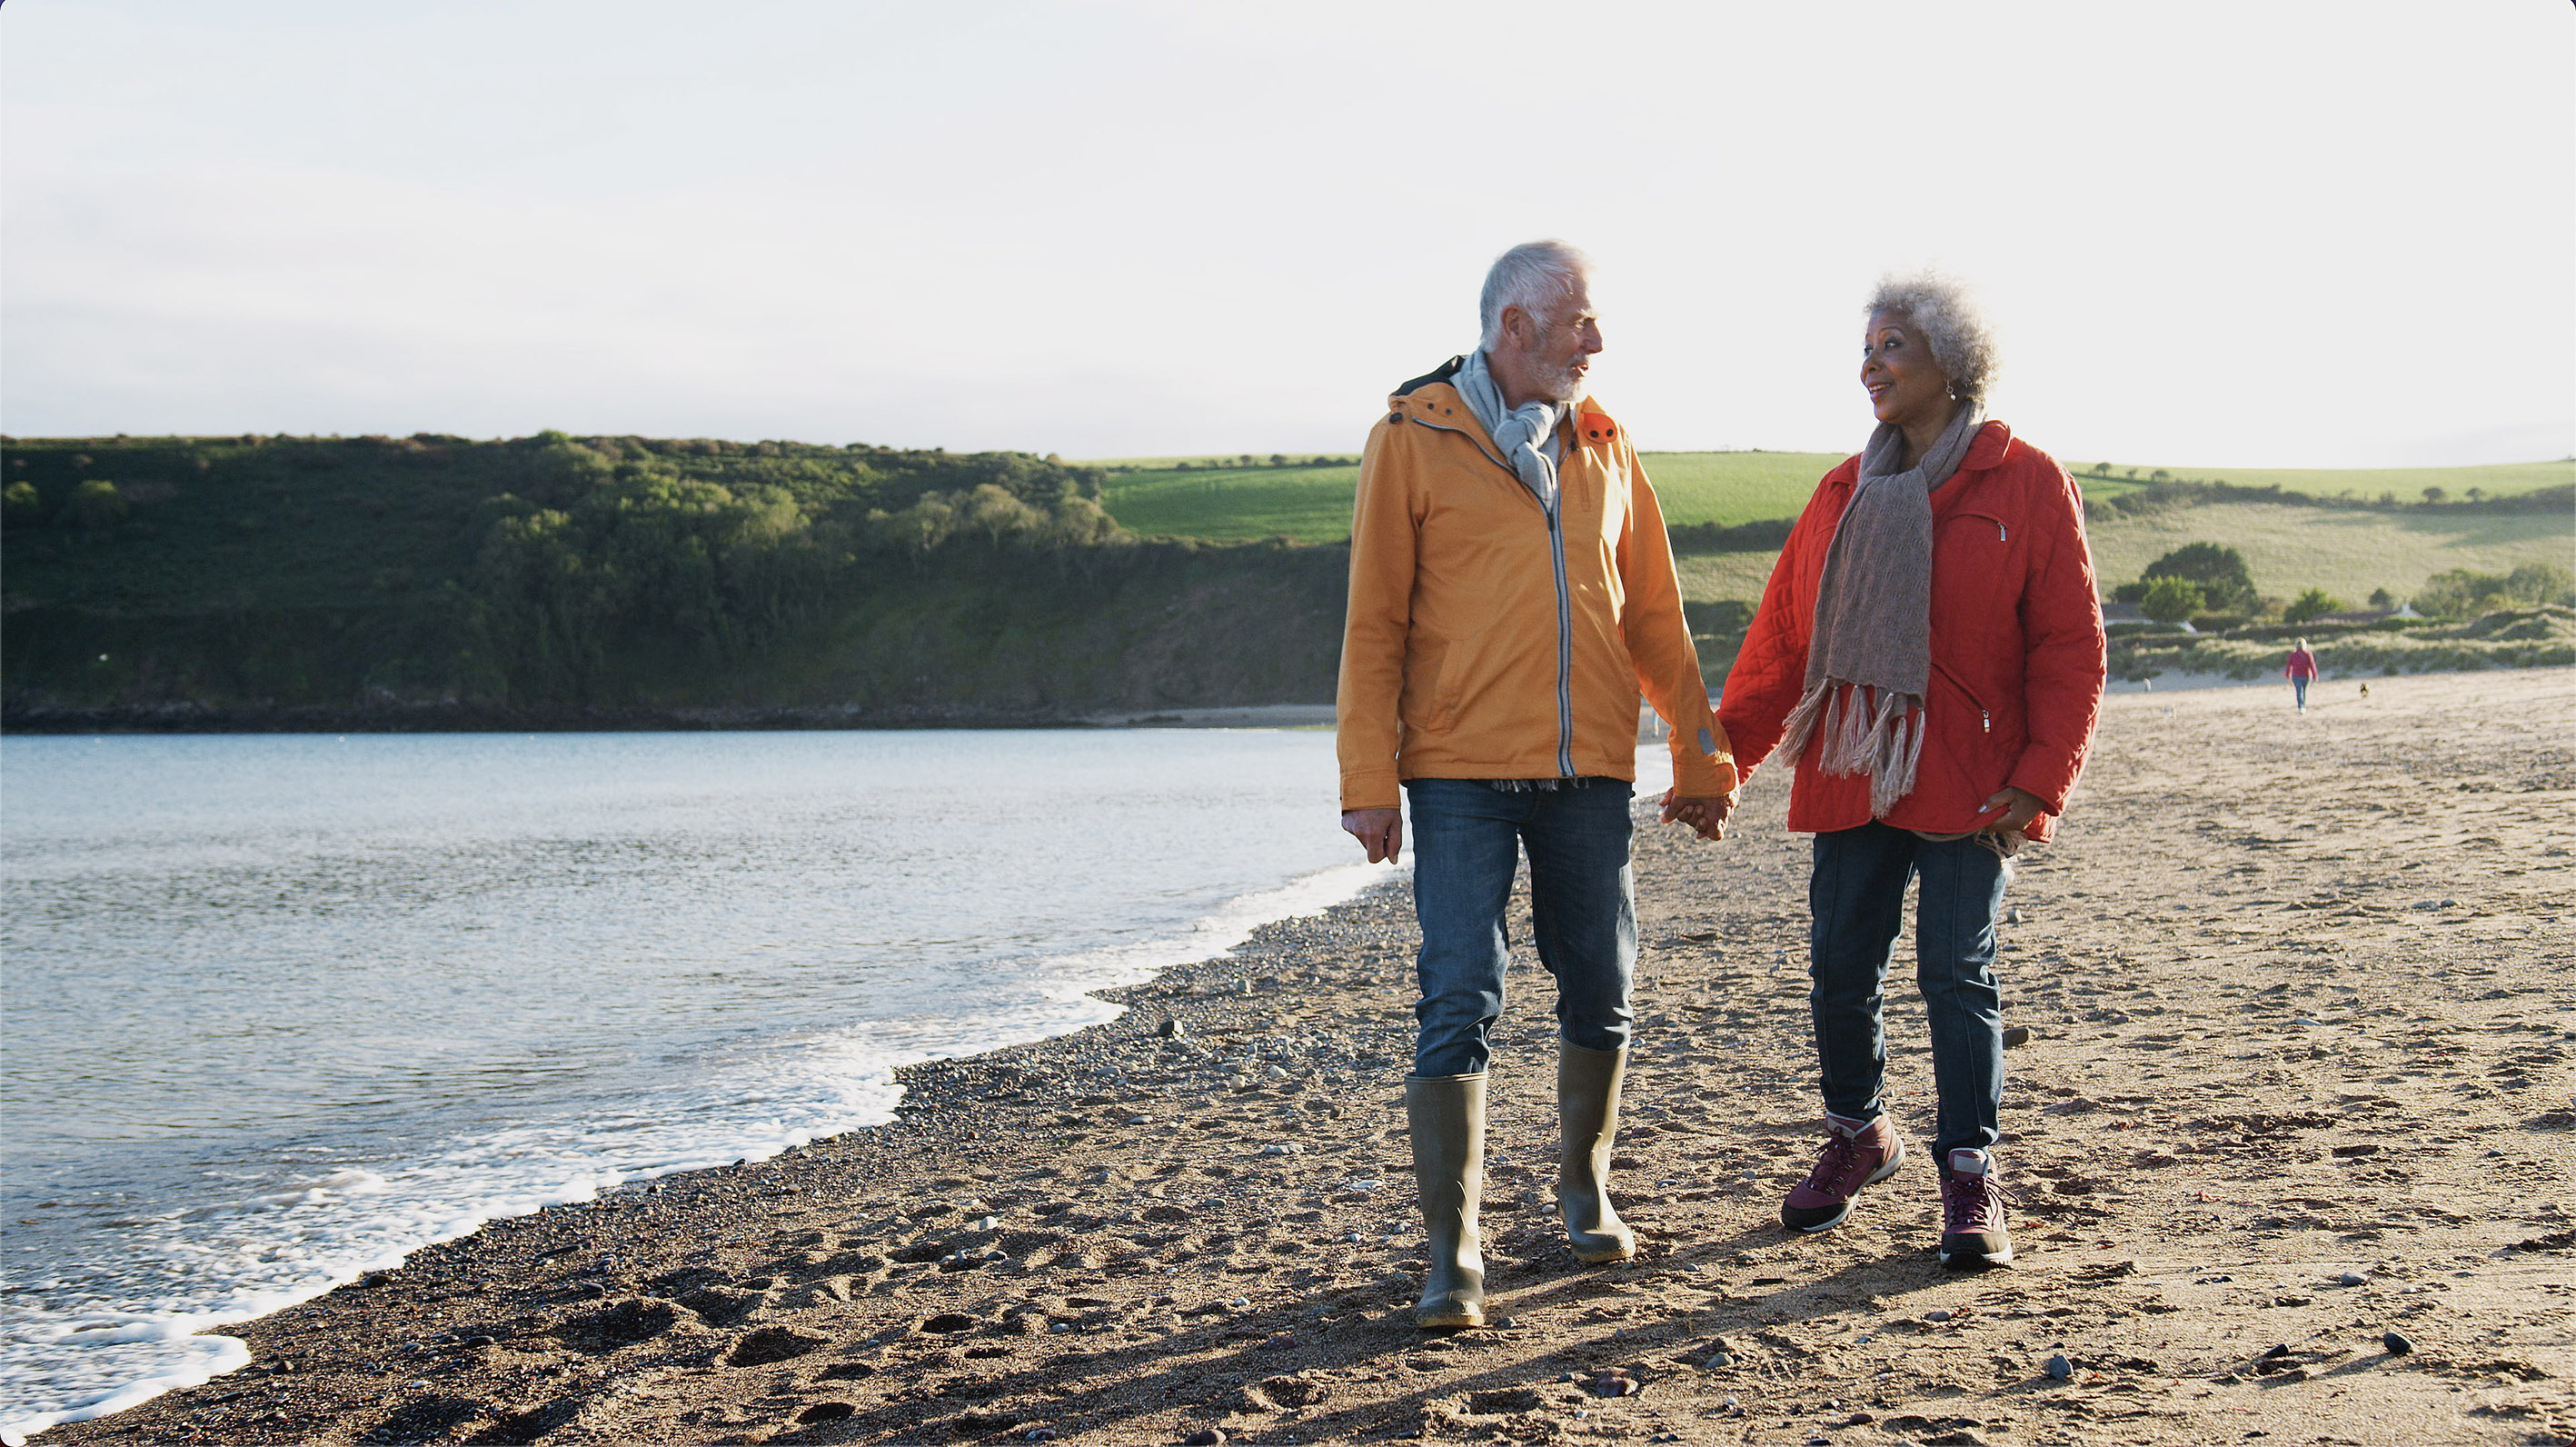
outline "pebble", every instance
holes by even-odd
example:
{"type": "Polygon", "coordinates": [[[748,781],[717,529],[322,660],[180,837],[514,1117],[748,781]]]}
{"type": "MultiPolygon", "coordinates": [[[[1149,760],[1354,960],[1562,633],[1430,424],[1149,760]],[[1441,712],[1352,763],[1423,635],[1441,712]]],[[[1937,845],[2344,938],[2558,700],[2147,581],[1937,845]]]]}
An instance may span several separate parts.
{"type": "Polygon", "coordinates": [[[2023,922],[2022,912],[2016,907],[2007,911],[2006,923],[2017,925],[2023,922]]]}
{"type": "Polygon", "coordinates": [[[1273,1143],[1262,1145],[1258,1153],[1263,1156],[1289,1156],[1303,1154],[1306,1147],[1300,1143],[1273,1143]]]}
{"type": "Polygon", "coordinates": [[[1165,1018],[1158,1028],[1158,1033],[1162,1038],[1173,1039],[1182,1039],[1187,1037],[1186,1027],[1177,1018],[1165,1018]]]}
{"type": "Polygon", "coordinates": [[[2005,1028],[2002,1036],[2003,1044],[2008,1047],[2017,1047],[2029,1043],[2032,1037],[2032,1031],[2027,1026],[2014,1026],[2005,1028]]]}
{"type": "Polygon", "coordinates": [[[2056,1354],[2047,1359],[2044,1369],[2047,1376],[2054,1380],[2062,1381],[2071,1380],[2074,1369],[2070,1360],[2062,1354],[2056,1354]]]}
{"type": "Polygon", "coordinates": [[[1955,1312],[1945,1309],[1927,1312],[1923,1319],[1930,1322],[1946,1322],[1953,1319],[1955,1312]]]}
{"type": "Polygon", "coordinates": [[[2384,1333],[2381,1339],[2386,1352],[2391,1355],[2410,1355],[2415,1349],[2415,1343],[2402,1333],[2392,1330],[2384,1333]]]}
{"type": "Polygon", "coordinates": [[[1229,1440],[1227,1434],[1220,1429],[1208,1428],[1194,1433],[1182,1439],[1184,1447],[1223,1447],[1229,1440]]]}
{"type": "Polygon", "coordinates": [[[2370,1278],[2366,1273],[2355,1271],[2348,1271],[2343,1273],[2336,1278],[2338,1283],[2343,1286],[2350,1287],[2360,1286],[2368,1284],[2370,1278]]]}

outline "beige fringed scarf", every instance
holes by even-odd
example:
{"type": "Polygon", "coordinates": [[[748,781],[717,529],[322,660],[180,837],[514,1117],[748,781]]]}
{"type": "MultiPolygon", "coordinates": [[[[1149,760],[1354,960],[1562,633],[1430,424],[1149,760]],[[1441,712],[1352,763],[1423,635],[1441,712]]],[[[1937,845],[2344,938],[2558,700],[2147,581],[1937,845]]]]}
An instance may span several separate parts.
{"type": "Polygon", "coordinates": [[[1892,470],[1905,447],[1901,428],[1881,423],[1862,455],[1858,486],[1840,521],[1826,557],[1818,592],[1802,696],[1772,757],[1795,763],[1821,728],[1820,768],[1826,775],[1868,774],[1872,817],[1882,817],[1913,788],[1923,739],[1922,711],[1929,680],[1929,612],[1933,536],[1929,493],[1954,475],[1983,420],[1981,408],[1963,404],[1933,446],[1907,471],[1892,470]]]}

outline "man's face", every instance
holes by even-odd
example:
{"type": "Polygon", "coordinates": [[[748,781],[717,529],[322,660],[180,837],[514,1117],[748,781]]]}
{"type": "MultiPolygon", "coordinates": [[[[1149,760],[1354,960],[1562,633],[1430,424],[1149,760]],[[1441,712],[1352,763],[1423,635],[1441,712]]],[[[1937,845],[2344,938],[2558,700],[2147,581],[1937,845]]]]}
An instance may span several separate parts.
{"type": "Polygon", "coordinates": [[[1516,352],[1522,383],[1546,401],[1565,403],[1583,396],[1589,360],[1605,347],[1588,289],[1588,279],[1577,276],[1572,291],[1547,315],[1530,314],[1506,315],[1506,341],[1516,352]]]}

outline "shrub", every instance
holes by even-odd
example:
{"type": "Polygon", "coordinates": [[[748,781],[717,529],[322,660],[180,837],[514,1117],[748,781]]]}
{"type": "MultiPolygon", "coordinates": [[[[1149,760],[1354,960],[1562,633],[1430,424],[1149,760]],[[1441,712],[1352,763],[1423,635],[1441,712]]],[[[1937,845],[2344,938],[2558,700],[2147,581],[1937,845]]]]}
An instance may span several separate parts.
{"type": "Polygon", "coordinates": [[[2454,569],[2429,579],[2413,601],[2418,612],[2437,617],[2466,618],[2507,607],[2576,604],[2576,574],[2556,564],[2529,564],[2505,574],[2483,573],[2468,569],[2454,569]]]}
{"type": "Polygon", "coordinates": [[[2204,604],[2204,594],[2200,585],[2179,577],[2168,576],[2155,579],[2145,587],[2138,601],[2141,611],[2158,622],[2171,623],[2185,620],[2201,610],[2204,604]]]}
{"type": "Polygon", "coordinates": [[[2284,609],[2283,620],[2289,623],[2303,623],[2322,614],[2343,611],[2343,603],[2317,587],[2312,587],[2305,590],[2284,609]]]}
{"type": "Polygon", "coordinates": [[[123,518],[128,510],[127,500],[110,480],[92,479],[77,484],[64,506],[64,513],[68,520],[85,529],[100,530],[110,527],[123,518]]]}
{"type": "Polygon", "coordinates": [[[23,526],[41,523],[43,519],[43,509],[40,494],[31,483],[20,481],[10,484],[0,492],[0,515],[9,525],[23,526]]]}
{"type": "Polygon", "coordinates": [[[2151,585],[2159,579],[2175,578],[2197,584],[2209,610],[2221,612],[2255,612],[2260,606],[2249,569],[2238,549],[2201,541],[2169,552],[2146,567],[2141,580],[2151,585]]]}

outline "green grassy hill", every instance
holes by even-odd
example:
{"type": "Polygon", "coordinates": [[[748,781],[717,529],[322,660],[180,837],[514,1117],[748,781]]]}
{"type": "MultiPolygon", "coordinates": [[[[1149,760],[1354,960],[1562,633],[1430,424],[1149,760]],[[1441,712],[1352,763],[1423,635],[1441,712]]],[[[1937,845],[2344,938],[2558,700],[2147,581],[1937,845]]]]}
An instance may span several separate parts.
{"type": "MultiPolygon", "coordinates": [[[[1105,471],[1100,499],[1122,526],[1141,534],[1231,540],[1283,537],[1307,543],[1346,540],[1358,469],[1356,459],[1269,462],[1239,458],[1120,458],[1085,464],[1105,471]]],[[[2426,487],[2441,487],[2448,499],[2513,496],[2576,482],[2576,461],[2432,469],[2187,469],[2116,466],[2107,477],[2068,459],[2088,500],[2123,498],[2169,478],[2298,492],[2321,498],[2420,500],[2426,487]]],[[[1844,453],[1753,452],[1652,452],[1642,455],[1670,523],[1732,525],[1796,515],[1823,474],[1842,461],[1844,453]]]]}
{"type": "MultiPolygon", "coordinates": [[[[1137,533],[1228,540],[1281,537],[1309,543],[1347,540],[1358,462],[1206,466],[1221,459],[1173,459],[1094,462],[1108,472],[1102,484],[1102,504],[1127,528],[1137,533]]],[[[1740,452],[1645,454],[1643,459],[1671,523],[1732,525],[1796,514],[1822,474],[1843,459],[1835,454],[1740,452]]]]}
{"type": "MultiPolygon", "coordinates": [[[[1353,462],[1343,458],[1091,468],[1026,455],[543,434],[495,443],[448,437],[0,439],[0,715],[9,727],[471,727],[1028,722],[1172,708],[1329,700],[1339,640],[1353,462]]],[[[2235,479],[2095,480],[2093,538],[2106,590],[2184,542],[2218,541],[2243,551],[2261,593],[2280,600],[2316,586],[2354,604],[2379,587],[2403,597],[2452,569],[2492,575],[2576,560],[2576,496],[2552,465],[2443,471],[2444,506],[2283,501],[2235,479]]],[[[1833,455],[1702,452],[1648,456],[1681,536],[1683,580],[1710,673],[1720,677],[1772,562],[1774,541],[1833,455]]],[[[2498,639],[2465,635],[2413,661],[2475,656],[2498,639]]],[[[2303,491],[2372,475],[2307,472],[2303,491]]]]}
{"type": "MultiPolygon", "coordinates": [[[[2148,563],[2187,543],[2209,541],[2237,548],[2246,558],[2260,593],[2285,600],[2316,586],[2356,607],[2376,588],[2408,598],[2431,576],[2457,568],[2501,574],[2530,563],[2576,563],[2576,516],[2556,513],[2479,515],[2436,512],[2344,510],[2262,503],[2225,503],[2094,522],[2087,528],[2103,589],[2138,578],[2148,563]]],[[[1678,559],[1686,597],[1696,601],[1757,600],[1775,555],[1774,549],[1684,556],[1678,559]]]]}
{"type": "Polygon", "coordinates": [[[2089,497],[2104,482],[2133,487],[2151,480],[2159,471],[2176,478],[2254,488],[2270,487],[2320,498],[2389,499],[2401,502],[2419,501],[2427,488],[2439,488],[2450,501],[2466,500],[2473,494],[2502,498],[2576,484],[2576,459],[2512,464],[2428,468],[2359,469],[2170,468],[2114,466],[2108,478],[2071,459],[2061,459],[2077,474],[2089,497]]]}

